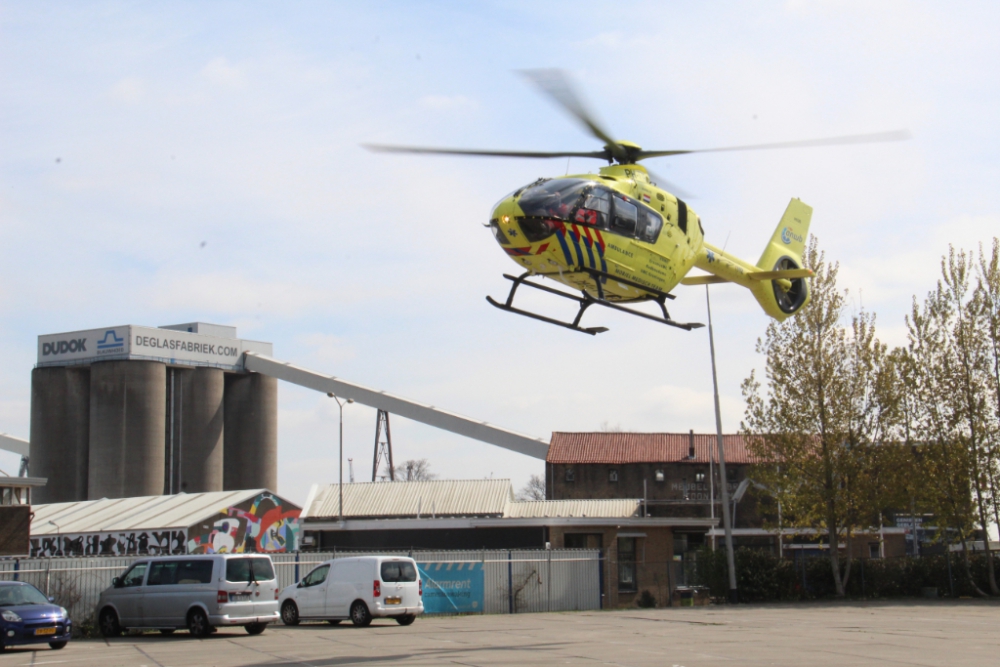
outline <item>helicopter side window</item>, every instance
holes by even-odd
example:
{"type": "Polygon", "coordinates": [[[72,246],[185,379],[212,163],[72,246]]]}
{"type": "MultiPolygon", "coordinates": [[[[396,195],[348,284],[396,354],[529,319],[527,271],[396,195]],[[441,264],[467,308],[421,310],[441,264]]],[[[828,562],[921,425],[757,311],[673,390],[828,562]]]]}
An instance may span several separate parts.
{"type": "Polygon", "coordinates": [[[639,215],[639,222],[637,230],[637,236],[639,240],[651,243],[655,243],[661,230],[663,224],[663,220],[661,216],[655,212],[645,208],[641,208],[639,215]]]}
{"type": "Polygon", "coordinates": [[[561,220],[569,220],[581,197],[585,188],[589,186],[591,182],[581,179],[553,179],[526,190],[518,202],[525,216],[532,217],[555,218],[561,220]]]}
{"type": "Polygon", "coordinates": [[[577,211],[574,217],[574,221],[595,226],[606,230],[608,226],[608,219],[611,209],[610,193],[602,188],[593,188],[585,197],[582,205],[577,211]]]}
{"type": "Polygon", "coordinates": [[[611,229],[621,234],[630,236],[634,235],[637,226],[638,210],[636,205],[625,200],[616,198],[614,205],[614,212],[611,229]]]}

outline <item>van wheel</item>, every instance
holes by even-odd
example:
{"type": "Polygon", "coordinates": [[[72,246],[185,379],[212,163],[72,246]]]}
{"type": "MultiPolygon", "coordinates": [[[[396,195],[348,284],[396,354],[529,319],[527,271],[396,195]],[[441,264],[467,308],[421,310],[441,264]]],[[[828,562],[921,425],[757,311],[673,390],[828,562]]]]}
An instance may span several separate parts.
{"type": "Polygon", "coordinates": [[[416,616],[413,614],[406,614],[408,615],[399,616],[395,618],[398,624],[402,626],[407,626],[412,624],[415,620],[416,616]]]}
{"type": "Polygon", "coordinates": [[[341,623],[341,619],[328,619],[327,622],[331,625],[335,626],[340,624],[341,623]]]}
{"type": "Polygon", "coordinates": [[[366,604],[361,601],[357,601],[351,606],[350,613],[352,623],[357,627],[366,627],[370,625],[372,621],[372,617],[366,604]]]}
{"type": "Polygon", "coordinates": [[[192,637],[201,638],[207,637],[211,632],[212,629],[209,623],[208,619],[203,610],[196,608],[189,613],[188,618],[188,630],[192,637]]]}
{"type": "Polygon", "coordinates": [[[252,623],[244,626],[246,631],[249,635],[258,635],[264,632],[265,628],[267,627],[267,623],[252,623]]]}
{"type": "Polygon", "coordinates": [[[62,649],[67,645],[68,641],[62,640],[64,641],[57,641],[49,642],[50,647],[54,650],[58,650],[62,649]]]}
{"type": "Polygon", "coordinates": [[[99,616],[99,629],[103,637],[115,637],[120,635],[122,631],[117,615],[113,609],[107,608],[102,610],[99,616]]]}
{"type": "Polygon", "coordinates": [[[283,605],[281,609],[281,616],[283,624],[287,626],[294,626],[298,625],[300,621],[299,614],[296,604],[292,601],[288,599],[283,605]]]}

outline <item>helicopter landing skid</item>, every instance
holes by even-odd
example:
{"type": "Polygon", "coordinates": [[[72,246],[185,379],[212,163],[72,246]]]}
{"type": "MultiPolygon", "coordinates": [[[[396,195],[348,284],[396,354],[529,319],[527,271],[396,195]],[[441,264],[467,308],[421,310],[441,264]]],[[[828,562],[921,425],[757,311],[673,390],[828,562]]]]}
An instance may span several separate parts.
{"type": "Polygon", "coordinates": [[[661,308],[664,317],[644,313],[603,299],[603,290],[599,290],[602,298],[595,298],[585,292],[581,292],[582,296],[576,296],[542,285],[528,281],[529,272],[517,277],[506,274],[502,274],[506,279],[511,280],[513,284],[505,303],[500,303],[489,296],[485,297],[491,305],[503,310],[592,335],[608,331],[607,327],[580,327],[579,323],[585,311],[592,305],[599,305],[686,330],[690,330],[704,326],[700,323],[681,323],[671,320],[665,306],[665,299],[674,297],[664,293],[651,296],[649,300],[655,301],[661,308]],[[575,301],[580,305],[576,316],[572,322],[566,322],[517,308],[512,305],[517,288],[522,285],[527,286],[575,301]]]}

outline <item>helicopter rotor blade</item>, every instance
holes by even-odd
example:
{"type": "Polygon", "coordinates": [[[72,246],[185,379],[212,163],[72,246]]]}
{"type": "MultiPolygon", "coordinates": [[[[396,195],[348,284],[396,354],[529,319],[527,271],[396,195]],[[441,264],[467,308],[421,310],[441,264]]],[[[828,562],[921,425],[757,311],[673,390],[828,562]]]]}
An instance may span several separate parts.
{"type": "Polygon", "coordinates": [[[555,69],[534,69],[530,70],[521,70],[520,73],[565,110],[584,124],[592,135],[604,142],[607,148],[615,158],[621,161],[626,159],[626,151],[611,137],[609,133],[598,124],[593,115],[586,107],[581,98],[573,88],[570,78],[563,70],[555,69]]]}
{"type": "Polygon", "coordinates": [[[720,152],[812,147],[858,144],[908,140],[913,136],[907,129],[894,131],[806,140],[703,149],[659,151],[641,150],[636,153],[636,160],[694,153],[720,152]]]}
{"type": "Polygon", "coordinates": [[[583,152],[555,152],[460,149],[385,145],[375,144],[362,144],[367,149],[374,152],[453,155],[474,156],[541,158],[579,157],[607,160],[609,155],[608,150],[583,152]]]}

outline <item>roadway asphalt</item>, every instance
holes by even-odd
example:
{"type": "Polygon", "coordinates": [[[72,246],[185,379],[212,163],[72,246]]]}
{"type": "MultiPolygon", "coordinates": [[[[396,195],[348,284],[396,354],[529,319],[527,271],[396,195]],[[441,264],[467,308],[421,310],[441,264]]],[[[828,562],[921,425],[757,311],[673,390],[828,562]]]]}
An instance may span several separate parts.
{"type": "Polygon", "coordinates": [[[983,666],[1000,664],[1000,604],[980,601],[808,604],[483,616],[420,618],[408,628],[381,619],[365,630],[346,625],[307,624],[297,627],[271,626],[261,636],[249,637],[241,629],[223,630],[204,640],[193,640],[183,631],[167,637],[154,634],[127,636],[111,640],[76,640],[62,650],[16,648],[0,654],[0,667],[31,665],[177,667],[191,665],[298,665],[320,667],[343,665],[464,665],[468,666],[589,665],[693,667],[725,665],[834,666],[859,665],[983,666]]]}

